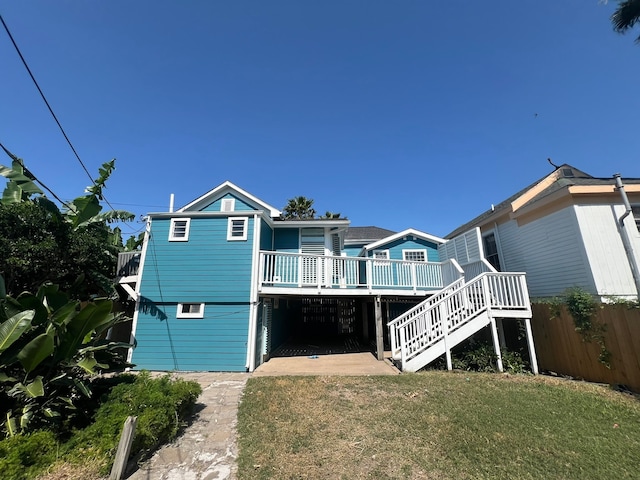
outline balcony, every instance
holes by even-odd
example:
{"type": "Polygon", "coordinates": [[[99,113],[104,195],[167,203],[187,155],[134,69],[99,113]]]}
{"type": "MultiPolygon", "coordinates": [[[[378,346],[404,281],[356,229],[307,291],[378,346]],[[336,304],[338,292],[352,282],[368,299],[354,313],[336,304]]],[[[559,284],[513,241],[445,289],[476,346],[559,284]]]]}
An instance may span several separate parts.
{"type": "Polygon", "coordinates": [[[138,273],[140,262],[141,252],[137,251],[132,251],[130,252],[122,252],[118,254],[116,276],[117,278],[126,277],[135,277],[138,273]]]}
{"type": "Polygon", "coordinates": [[[260,251],[259,289],[261,293],[313,294],[340,295],[369,295],[374,294],[397,295],[425,295],[437,291],[463,277],[464,272],[453,259],[442,262],[419,262],[395,260],[384,260],[360,257],[327,256],[267,251],[260,251]]]}

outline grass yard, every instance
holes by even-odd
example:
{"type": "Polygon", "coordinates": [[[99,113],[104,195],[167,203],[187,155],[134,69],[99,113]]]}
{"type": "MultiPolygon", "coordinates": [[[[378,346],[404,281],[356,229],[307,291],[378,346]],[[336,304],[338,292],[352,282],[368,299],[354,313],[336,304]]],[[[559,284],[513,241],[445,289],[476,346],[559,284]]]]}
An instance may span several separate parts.
{"type": "Polygon", "coordinates": [[[640,479],[640,403],[638,399],[595,385],[540,376],[488,374],[432,371],[423,373],[380,377],[260,377],[249,379],[239,411],[239,479],[491,479],[640,479]]]}

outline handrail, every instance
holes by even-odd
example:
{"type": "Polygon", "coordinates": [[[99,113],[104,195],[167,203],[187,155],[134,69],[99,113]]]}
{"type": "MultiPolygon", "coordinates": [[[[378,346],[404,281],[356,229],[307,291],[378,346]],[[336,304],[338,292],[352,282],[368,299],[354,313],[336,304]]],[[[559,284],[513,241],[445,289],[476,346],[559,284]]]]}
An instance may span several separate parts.
{"type": "Polygon", "coordinates": [[[456,282],[435,296],[428,299],[388,324],[391,330],[392,355],[396,358],[399,352],[403,367],[407,361],[415,357],[448,335],[480,315],[482,312],[494,309],[508,315],[521,315],[523,310],[530,311],[528,292],[526,287],[525,274],[521,272],[486,272],[466,283],[456,282]]]}

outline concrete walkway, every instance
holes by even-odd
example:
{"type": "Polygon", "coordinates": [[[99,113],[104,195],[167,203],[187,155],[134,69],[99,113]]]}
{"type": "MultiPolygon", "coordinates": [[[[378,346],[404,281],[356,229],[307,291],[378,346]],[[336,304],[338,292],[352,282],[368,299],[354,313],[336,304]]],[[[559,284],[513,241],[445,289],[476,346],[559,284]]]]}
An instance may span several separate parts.
{"type": "Polygon", "coordinates": [[[187,380],[195,380],[201,384],[203,391],[197,402],[202,408],[193,422],[173,443],[166,445],[159,450],[135,472],[127,478],[131,480],[206,480],[235,479],[237,450],[236,437],[237,410],[245,384],[250,375],[245,373],[220,373],[200,372],[198,373],[180,373],[179,376],[187,380]]]}
{"type": "Polygon", "coordinates": [[[273,358],[258,367],[253,374],[254,376],[325,375],[352,376],[359,375],[394,375],[400,372],[387,360],[379,361],[369,352],[334,355],[321,355],[273,358]]]}
{"type": "Polygon", "coordinates": [[[300,357],[274,358],[260,366],[253,374],[243,373],[219,373],[205,372],[183,373],[176,374],[182,379],[198,381],[204,390],[198,400],[198,405],[201,409],[194,420],[174,442],[161,448],[136,471],[126,478],[134,480],[232,480],[236,478],[237,467],[236,462],[237,454],[236,431],[238,406],[246,383],[250,376],[300,375],[394,375],[400,373],[387,361],[377,361],[371,353],[355,353],[338,355],[321,355],[316,358],[300,357]]]}

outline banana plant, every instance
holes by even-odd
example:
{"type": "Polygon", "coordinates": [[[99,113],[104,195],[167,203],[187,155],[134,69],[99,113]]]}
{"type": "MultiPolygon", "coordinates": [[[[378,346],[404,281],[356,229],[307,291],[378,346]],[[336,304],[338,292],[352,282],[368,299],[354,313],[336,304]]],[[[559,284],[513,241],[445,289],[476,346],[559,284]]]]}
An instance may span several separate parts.
{"type": "Polygon", "coordinates": [[[43,285],[35,295],[24,293],[14,299],[4,295],[0,276],[0,409],[6,435],[29,431],[47,425],[51,426],[63,418],[68,419],[76,414],[76,404],[81,397],[91,398],[91,380],[97,373],[107,371],[121,371],[129,365],[120,353],[130,344],[110,341],[107,336],[108,329],[124,319],[122,315],[112,313],[113,307],[111,300],[99,299],[89,302],[70,301],[67,295],[54,285],[43,285]]]}

